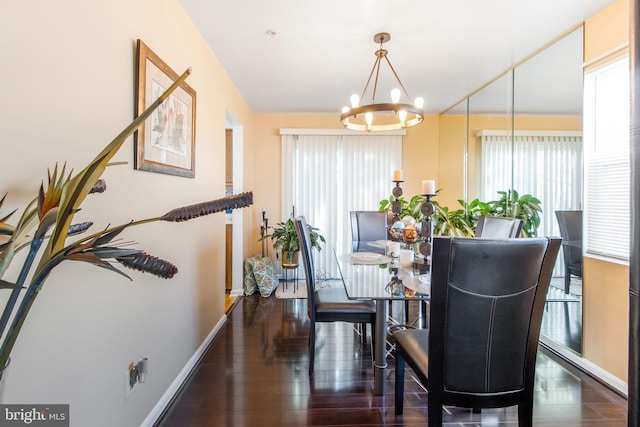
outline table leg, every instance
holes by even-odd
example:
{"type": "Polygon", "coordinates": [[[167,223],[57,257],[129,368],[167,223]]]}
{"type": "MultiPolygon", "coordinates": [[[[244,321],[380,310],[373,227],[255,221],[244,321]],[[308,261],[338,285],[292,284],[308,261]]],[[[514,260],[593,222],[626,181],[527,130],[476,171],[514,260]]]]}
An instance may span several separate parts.
{"type": "Polygon", "coordinates": [[[387,366],[386,359],[386,341],[387,329],[388,307],[388,301],[384,300],[376,300],[376,314],[375,337],[374,362],[374,391],[375,395],[384,396],[385,392],[385,381],[384,374],[387,366]]]}

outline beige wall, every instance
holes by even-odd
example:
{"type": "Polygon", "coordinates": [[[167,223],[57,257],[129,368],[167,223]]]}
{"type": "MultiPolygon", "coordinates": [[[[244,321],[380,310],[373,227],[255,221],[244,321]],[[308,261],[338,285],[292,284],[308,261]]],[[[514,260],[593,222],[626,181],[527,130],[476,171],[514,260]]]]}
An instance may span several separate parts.
{"type": "MultiPolygon", "coordinates": [[[[584,322],[583,326],[584,346],[583,357],[624,381],[627,382],[628,350],[628,289],[629,283],[627,266],[603,261],[585,256],[584,263],[584,322]]],[[[589,64],[596,59],[602,59],[629,41],[629,0],[619,0],[585,23],[585,63],[589,64]]]]}
{"type": "Polygon", "coordinates": [[[597,365],[627,383],[628,331],[628,293],[629,289],[628,266],[608,262],[593,258],[585,257],[583,269],[583,308],[584,312],[583,333],[584,342],[583,357],[597,365]]]}
{"type": "Polygon", "coordinates": [[[608,7],[585,22],[584,42],[584,55],[585,63],[589,64],[598,59],[606,57],[610,53],[621,47],[628,45],[629,41],[629,0],[617,0],[608,7]]]}
{"type": "Polygon", "coordinates": [[[452,166],[441,162],[440,156],[438,115],[426,116],[423,123],[416,127],[407,129],[406,135],[403,139],[403,163],[404,181],[403,188],[406,199],[422,192],[422,181],[432,179],[436,180],[436,188],[441,188],[439,171],[452,166]]]}
{"type": "MultiPolygon", "coordinates": [[[[133,146],[130,138],[113,160],[130,162],[106,170],[107,193],[89,197],[76,219],[95,221],[95,229],[162,214],[171,208],[224,196],[225,109],[246,126],[246,156],[251,157],[251,111],[176,0],[99,0],[88,2],[74,0],[3,2],[0,18],[0,75],[3,91],[0,103],[0,171],[0,194],[9,193],[1,214],[23,206],[34,196],[49,167],[66,161],[69,168],[81,169],[132,119],[134,98],[134,42],[139,37],[178,73],[192,65],[194,71],[187,81],[197,92],[196,179],[132,170],[133,146]]],[[[159,223],[127,230],[123,239],[139,242],[136,246],[178,265],[179,274],[171,281],[128,270],[134,281],[88,264],[67,262],[55,269],[38,297],[16,345],[6,383],[4,403],[70,403],[71,426],[139,426],[224,314],[224,214],[217,214],[183,223],[159,223]],[[130,363],[142,357],[149,357],[150,369],[147,382],[125,401],[124,375],[130,363]]],[[[15,280],[15,267],[3,279],[15,280]]]]}

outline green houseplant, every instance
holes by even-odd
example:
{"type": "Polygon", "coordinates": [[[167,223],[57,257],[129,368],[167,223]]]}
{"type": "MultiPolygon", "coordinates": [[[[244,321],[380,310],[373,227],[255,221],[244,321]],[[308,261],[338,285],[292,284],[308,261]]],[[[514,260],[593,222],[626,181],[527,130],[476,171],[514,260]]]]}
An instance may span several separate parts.
{"type": "Polygon", "coordinates": [[[394,201],[400,201],[402,206],[400,216],[402,218],[408,215],[413,217],[418,222],[420,222],[425,218],[421,211],[421,208],[424,201],[424,197],[420,195],[415,195],[408,201],[402,196],[397,198],[392,195],[387,199],[380,200],[379,209],[381,211],[388,211],[392,209],[392,205],[394,201]]]}
{"type": "Polygon", "coordinates": [[[455,210],[451,210],[434,202],[435,214],[435,235],[473,236],[476,228],[479,216],[500,216],[521,219],[523,223],[520,237],[537,237],[537,230],[540,224],[541,201],[530,194],[521,195],[515,190],[497,191],[499,199],[485,202],[475,199],[467,204],[462,200],[457,200],[462,208],[455,210]]]}
{"type": "MultiPolygon", "coordinates": [[[[482,215],[491,216],[501,216],[522,219],[523,223],[521,237],[537,237],[537,229],[540,225],[541,201],[530,194],[521,195],[515,190],[497,191],[500,197],[496,200],[484,202],[476,198],[468,203],[458,199],[461,208],[455,209],[440,205],[436,200],[432,201],[434,206],[434,235],[455,236],[473,236],[477,225],[478,217],[482,215]]],[[[412,216],[418,221],[422,220],[420,208],[424,200],[423,196],[415,195],[408,202],[402,197],[396,199],[392,195],[389,199],[380,200],[380,211],[390,210],[392,203],[396,200],[401,201],[402,205],[401,217],[408,215],[412,216]]]]}
{"type": "MultiPolygon", "coordinates": [[[[259,240],[261,241],[269,237],[272,240],[274,249],[282,253],[282,265],[289,268],[298,267],[298,256],[300,248],[300,244],[298,239],[293,221],[293,215],[285,221],[277,223],[271,234],[267,234],[259,240]]],[[[326,242],[325,237],[318,233],[318,228],[312,226],[307,224],[309,232],[312,250],[314,248],[321,252],[321,244],[326,242]]]]}
{"type": "MultiPolygon", "coordinates": [[[[136,118],[83,169],[76,174],[70,173],[66,176],[65,167],[59,172],[57,166],[49,173],[47,186],[41,185],[38,194],[24,209],[19,219],[15,225],[8,222],[14,211],[0,218],[0,288],[9,292],[0,319],[0,378],[10,359],[11,352],[31,308],[50,273],[56,266],[65,261],[84,261],[131,278],[119,269],[117,265],[142,272],[146,272],[165,279],[172,278],[177,272],[177,267],[168,261],[153,256],[122,242],[118,243],[118,237],[126,228],[158,221],[180,222],[217,212],[240,208],[252,204],[253,196],[250,192],[173,209],[161,216],[131,222],[113,227],[107,227],[88,236],[69,242],[69,238],[85,232],[93,225],[89,222],[74,224],[72,220],[89,194],[103,192],[106,188],[104,181],[100,178],[113,157],[127,139],[191,73],[187,70],[154,102],[136,118]],[[22,263],[16,279],[11,280],[4,277],[14,259],[14,255],[23,250],[27,252],[26,257],[18,257],[22,263]]],[[[0,209],[5,200],[6,194],[0,201],[0,209]]]]}

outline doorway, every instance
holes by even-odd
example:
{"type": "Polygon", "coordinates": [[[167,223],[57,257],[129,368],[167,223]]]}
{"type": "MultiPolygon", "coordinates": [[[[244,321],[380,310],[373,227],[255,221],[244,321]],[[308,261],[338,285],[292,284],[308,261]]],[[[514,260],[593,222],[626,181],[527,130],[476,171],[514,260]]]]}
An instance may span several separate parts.
{"type": "MultiPolygon", "coordinates": [[[[232,282],[233,239],[233,221],[231,211],[227,211],[225,214],[225,291],[227,295],[231,293],[233,281],[232,282]]],[[[227,128],[225,131],[225,195],[229,196],[233,194],[233,129],[227,128]]]]}
{"type": "MultiPolygon", "coordinates": [[[[243,209],[237,209],[226,213],[225,229],[225,292],[232,297],[243,295],[242,281],[243,241],[243,209]]],[[[244,129],[241,123],[227,111],[225,115],[225,191],[227,195],[240,193],[244,191],[243,174],[243,149],[244,129]]]]}

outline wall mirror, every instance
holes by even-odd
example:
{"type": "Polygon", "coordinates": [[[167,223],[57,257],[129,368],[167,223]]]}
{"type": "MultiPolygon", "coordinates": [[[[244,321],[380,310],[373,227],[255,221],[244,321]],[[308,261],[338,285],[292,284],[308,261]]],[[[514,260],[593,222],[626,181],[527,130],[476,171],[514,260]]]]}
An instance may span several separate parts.
{"type": "MultiPolygon", "coordinates": [[[[576,228],[574,223],[582,214],[583,175],[582,138],[583,74],[583,29],[582,26],[514,69],[514,129],[513,133],[514,155],[513,177],[514,188],[532,194],[541,200],[543,209],[538,235],[562,235],[565,245],[578,238],[574,235],[563,235],[559,221],[569,221],[568,229],[576,228]]],[[[579,254],[581,263],[582,253],[580,241],[574,248],[560,251],[547,300],[541,333],[555,344],[561,345],[578,354],[582,354],[582,278],[571,274],[566,284],[564,263],[579,254]]],[[[582,226],[580,222],[580,240],[582,226]]]]}
{"type": "MultiPolygon", "coordinates": [[[[484,201],[498,199],[498,191],[514,189],[521,195],[529,193],[542,201],[542,213],[538,236],[561,235],[556,211],[582,211],[582,109],[583,73],[582,69],[583,47],[583,29],[579,27],[508,72],[488,84],[443,114],[440,123],[441,149],[441,163],[454,165],[463,158],[463,173],[441,172],[440,180],[444,189],[440,202],[454,209],[458,209],[457,198],[469,202],[477,198],[484,201]]],[[[569,284],[565,286],[564,255],[558,258],[543,320],[542,337],[551,346],[563,346],[578,354],[582,353],[582,279],[572,275],[569,284]]]]}
{"type": "Polygon", "coordinates": [[[511,155],[512,149],[511,139],[513,100],[513,72],[511,71],[497,79],[469,98],[469,146],[468,196],[470,201],[478,198],[483,201],[495,200],[499,197],[497,192],[512,188],[512,180],[513,172],[511,155]]]}

